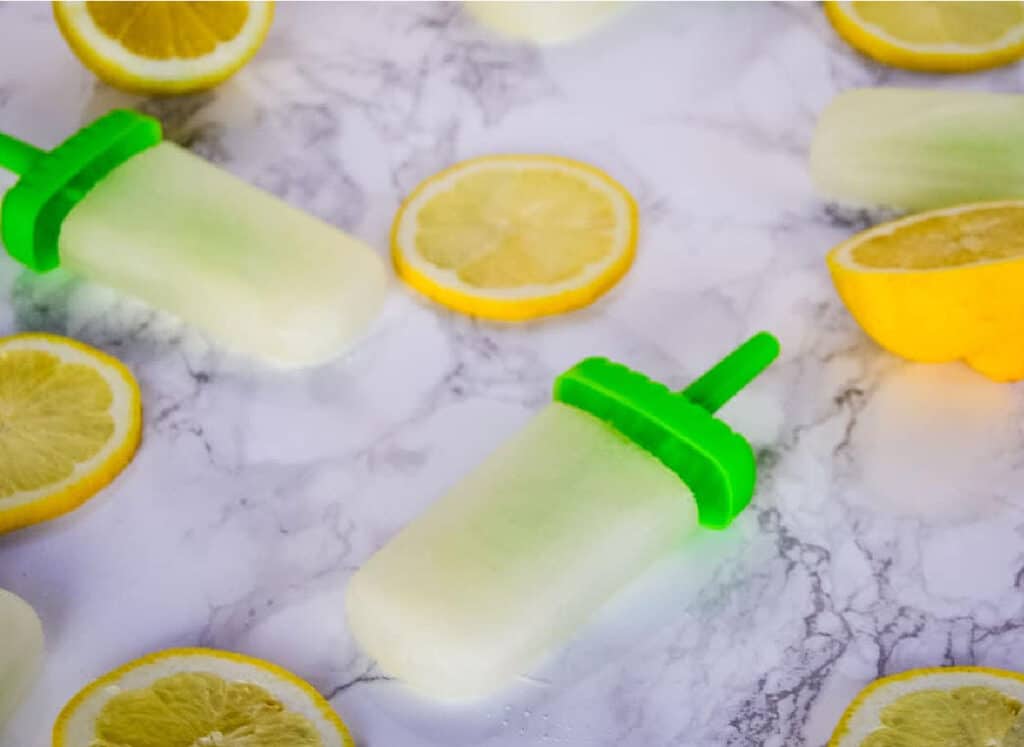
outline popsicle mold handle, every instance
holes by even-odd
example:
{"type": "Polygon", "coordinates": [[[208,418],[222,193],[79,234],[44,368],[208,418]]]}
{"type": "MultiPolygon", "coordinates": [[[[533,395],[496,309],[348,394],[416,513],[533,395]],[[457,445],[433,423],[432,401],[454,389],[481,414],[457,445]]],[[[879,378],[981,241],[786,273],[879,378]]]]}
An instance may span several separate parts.
{"type": "Polygon", "coordinates": [[[712,414],[765,369],[779,354],[779,343],[771,334],[759,333],[740,346],[679,394],[635,371],[605,358],[589,358],[579,363],[556,380],[553,399],[595,416],[659,460],[690,488],[696,501],[701,526],[723,530],[747,506],[753,496],[757,467],[755,455],[749,441],[712,414]]]}
{"type": "Polygon", "coordinates": [[[44,151],[0,131],[0,167],[19,175],[26,173],[37,160],[45,155],[44,151]]]}
{"type": "Polygon", "coordinates": [[[780,352],[779,340],[767,332],[759,332],[753,336],[683,390],[682,394],[688,399],[713,414],[744,388],[773,362],[780,352]]]}
{"type": "Polygon", "coordinates": [[[0,132],[0,166],[19,174],[21,178],[6,194],[0,207],[0,236],[7,251],[11,256],[32,270],[43,273],[60,265],[58,242],[62,223],[73,208],[116,167],[143,150],[160,142],[162,138],[161,124],[153,118],[128,110],[113,110],[82,129],[52,151],[43,151],[0,132]]]}

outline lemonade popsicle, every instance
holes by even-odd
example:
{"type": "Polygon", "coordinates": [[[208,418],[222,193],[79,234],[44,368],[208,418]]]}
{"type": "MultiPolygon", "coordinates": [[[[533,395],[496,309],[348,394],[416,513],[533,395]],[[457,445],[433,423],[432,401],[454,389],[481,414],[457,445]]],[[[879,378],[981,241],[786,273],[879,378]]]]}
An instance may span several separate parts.
{"type": "Polygon", "coordinates": [[[43,631],[38,617],[29,605],[13,593],[0,589],[0,732],[36,676],[43,654],[43,631]]]}
{"type": "Polygon", "coordinates": [[[587,359],[557,381],[554,400],[479,467],[369,559],[353,577],[345,598],[352,635],[383,670],[430,697],[453,699],[483,696],[527,672],[545,655],[567,640],[602,604],[657,559],[677,547],[699,524],[723,529],[748,503],[754,487],[755,460],[748,442],[710,414],[768,365],[779,350],[775,339],[763,333],[755,337],[679,395],[639,374],[603,359],[587,359]]]}
{"type": "Polygon", "coordinates": [[[847,91],[835,97],[819,118],[811,147],[810,164],[815,187],[826,197],[856,205],[922,210],[970,202],[1024,198],[1024,96],[968,91],[880,88],[847,91]]]}
{"type": "Polygon", "coordinates": [[[59,265],[74,273],[142,299],[195,325],[227,348],[289,367],[321,362],[345,350],[369,324],[382,304],[388,284],[384,265],[371,249],[339,230],[238,179],[175,144],[163,141],[158,121],[133,112],[118,109],[101,118],[48,154],[0,133],[0,165],[23,175],[3,199],[2,238],[8,252],[31,269],[44,272],[59,265]]]}

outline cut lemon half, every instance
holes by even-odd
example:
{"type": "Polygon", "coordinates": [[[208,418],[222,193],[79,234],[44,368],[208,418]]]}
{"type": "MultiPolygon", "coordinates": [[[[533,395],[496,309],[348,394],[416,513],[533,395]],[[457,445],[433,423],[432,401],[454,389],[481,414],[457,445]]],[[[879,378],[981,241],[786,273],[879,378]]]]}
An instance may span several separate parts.
{"type": "Polygon", "coordinates": [[[848,707],[829,742],[828,747],[991,747],[1021,747],[1024,743],[1024,674],[979,667],[951,667],[912,670],[878,680],[863,690],[848,707]]]}
{"type": "Polygon", "coordinates": [[[510,155],[481,157],[463,162],[423,182],[401,206],[392,229],[392,252],[398,274],[414,288],[440,304],[473,316],[509,321],[524,320],[568,311],[589,304],[613,286],[631,266],[636,248],[638,219],[635,201],[621,185],[602,171],[580,162],[552,156],[510,155]]]}
{"type": "Polygon", "coordinates": [[[54,727],[53,747],[354,747],[348,729],[324,698],[313,687],[286,670],[264,661],[226,652],[204,649],[172,649],[131,662],[88,685],[65,706],[54,727]]]}
{"type": "Polygon", "coordinates": [[[828,18],[839,35],[857,50],[881,62],[898,67],[924,71],[953,72],[971,71],[1010,63],[1024,55],[1024,2],[870,2],[833,1],[824,3],[828,18]]]}
{"type": "Polygon", "coordinates": [[[891,352],[917,362],[943,362],[961,360],[993,380],[1004,381],[1024,378],[1024,201],[1004,201],[960,206],[922,213],[874,227],[838,245],[826,257],[835,285],[850,312],[870,336],[891,352]]]}
{"type": "Polygon", "coordinates": [[[246,63],[260,47],[269,29],[273,13],[272,2],[74,2],[56,1],[53,7],[58,26],[74,52],[85,65],[104,81],[117,88],[142,93],[171,94],[191,92],[211,87],[226,79],[246,63]]]}
{"type": "Polygon", "coordinates": [[[43,334],[25,334],[0,339],[0,533],[49,519],[74,509],[112,481],[133,457],[141,437],[141,399],[135,378],[120,362],[101,352],[69,339],[43,334]]]}

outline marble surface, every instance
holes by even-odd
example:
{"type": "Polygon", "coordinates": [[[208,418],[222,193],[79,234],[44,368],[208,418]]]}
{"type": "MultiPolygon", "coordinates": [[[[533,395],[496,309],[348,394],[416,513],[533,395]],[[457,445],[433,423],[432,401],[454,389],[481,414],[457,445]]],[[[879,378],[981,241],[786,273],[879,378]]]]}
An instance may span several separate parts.
{"type": "Polygon", "coordinates": [[[1020,90],[1022,68],[942,78],[891,71],[861,59],[833,36],[818,5],[659,4],[635,7],[602,32],[571,45],[541,50],[501,40],[475,25],[458,5],[282,4],[266,46],[244,71],[213,93],[168,100],[144,100],[112,92],[78,65],[55,30],[48,4],[0,4],[0,127],[51,146],[81,123],[117,104],[136,106],[163,119],[170,138],[385,250],[388,225],[400,200],[419,180],[460,158],[509,150],[551,152],[591,161],[621,179],[641,204],[642,237],[637,264],[621,285],[592,308],[543,323],[515,326],[480,323],[447,313],[396,286],[380,322],[349,357],[311,371],[281,374],[228,359],[172,319],[60,274],[35,278],[0,258],[0,333],[43,329],[77,337],[123,358],[140,378],[146,405],[144,445],[128,471],[89,505],[65,519],[0,538],[0,584],[29,599],[44,619],[49,653],[38,685],[0,740],[5,747],[41,747],[59,707],[85,683],[128,659],[170,646],[214,646],[268,658],[308,678],[349,722],[361,747],[563,745],[600,746],[822,745],[852,694],[875,677],[914,666],[973,663],[1020,668],[1024,662],[1024,400],[1021,387],[991,384],[958,365],[914,366],[883,353],[860,332],[834,294],[822,258],[829,247],[879,216],[827,206],[813,195],[805,153],[817,113],[840,89],[877,84],[1020,90]],[[586,354],[613,355],[677,387],[753,330],[774,330],[785,346],[780,362],[723,413],[758,449],[762,479],[753,505],[726,534],[701,534],[623,593],[560,656],[495,699],[462,707],[432,705],[382,676],[352,643],[341,612],[346,580],[365,558],[545,403],[553,376],[586,354]]]}

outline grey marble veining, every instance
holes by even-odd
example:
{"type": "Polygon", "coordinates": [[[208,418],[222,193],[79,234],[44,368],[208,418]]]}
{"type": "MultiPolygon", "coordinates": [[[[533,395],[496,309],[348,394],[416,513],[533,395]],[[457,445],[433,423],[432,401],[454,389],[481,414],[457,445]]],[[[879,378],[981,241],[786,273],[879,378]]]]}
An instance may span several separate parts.
{"type": "Polygon", "coordinates": [[[309,679],[349,722],[361,747],[564,745],[669,747],[822,745],[852,694],[876,676],[915,666],[974,663],[1020,669],[1024,663],[1024,400],[1020,386],[991,384],[958,365],[910,365],[881,352],[853,323],[830,285],[823,259],[830,246],[885,215],[824,204],[811,190],[805,154],[818,112],[837,91],[868,84],[1020,90],[1019,65],[970,76],[933,77],[890,70],[863,60],[833,35],[819,6],[807,4],[654,4],[634,7],[605,30],[571,45],[540,49],[496,39],[452,4],[282,4],[264,49],[236,78],[209,94],[149,101],[113,92],[81,68],[59,38],[47,4],[0,4],[0,128],[51,146],[82,123],[116,105],[136,106],[162,119],[169,136],[217,164],[352,232],[385,254],[389,224],[403,195],[424,177],[461,158],[493,152],[551,152],[591,161],[619,178],[641,203],[642,235],[637,265],[599,304],[565,317],[516,327],[475,322],[440,310],[398,286],[370,335],[350,356],[310,371],[282,374],[230,359],[170,318],[60,273],[36,279],[0,258],[0,333],[41,329],[71,335],[122,357],[141,379],[146,408],[144,442],[136,460],[110,488],[69,518],[0,538],[0,584],[29,599],[43,617],[50,651],[39,685],[0,740],[11,747],[45,746],[55,713],[84,683],[130,658],[168,646],[215,645],[271,659],[309,679]],[[700,535],[626,590],[563,652],[513,689],[483,703],[442,707],[414,697],[376,670],[350,640],[341,610],[346,579],[373,551],[542,406],[556,374],[587,354],[614,356],[678,387],[744,337],[764,327],[784,343],[780,361],[722,414],[756,444],[762,476],[754,504],[727,533],[700,535]]]}

